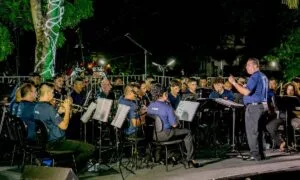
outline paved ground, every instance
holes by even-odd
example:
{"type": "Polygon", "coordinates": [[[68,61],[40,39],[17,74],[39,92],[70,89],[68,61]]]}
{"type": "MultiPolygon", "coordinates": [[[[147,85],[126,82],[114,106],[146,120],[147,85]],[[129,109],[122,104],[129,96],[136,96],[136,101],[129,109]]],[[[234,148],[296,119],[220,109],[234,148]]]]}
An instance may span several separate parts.
{"type": "MultiPolygon", "coordinates": [[[[210,179],[245,179],[245,177],[251,177],[251,180],[261,174],[273,174],[273,176],[279,177],[281,173],[285,178],[287,173],[288,175],[297,173],[299,178],[300,172],[300,153],[289,154],[269,151],[267,154],[268,160],[258,162],[252,161],[246,161],[239,158],[217,159],[218,158],[208,159],[199,159],[199,161],[203,163],[203,167],[195,169],[196,168],[191,168],[185,169],[182,164],[175,165],[174,167],[170,166],[168,172],[165,171],[165,165],[155,165],[152,169],[146,168],[135,170],[133,174],[123,168],[121,168],[124,179],[132,180],[163,179],[180,179],[197,180],[201,179],[205,180],[210,179]]],[[[111,170],[105,170],[101,172],[88,172],[78,177],[81,179],[87,179],[91,180],[100,179],[121,180],[122,177],[117,164],[113,165],[111,170]]],[[[21,173],[16,167],[0,167],[0,180],[11,179],[20,179],[21,173]]],[[[265,175],[264,178],[256,178],[259,179],[270,179],[265,175]]],[[[108,168],[102,165],[100,169],[108,168]]]]}

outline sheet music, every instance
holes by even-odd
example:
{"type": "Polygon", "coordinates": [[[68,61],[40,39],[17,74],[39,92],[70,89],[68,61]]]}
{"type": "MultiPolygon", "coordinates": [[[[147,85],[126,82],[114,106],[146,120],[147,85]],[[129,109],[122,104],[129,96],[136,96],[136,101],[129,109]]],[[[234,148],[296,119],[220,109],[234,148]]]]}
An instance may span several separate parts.
{"type": "Polygon", "coordinates": [[[108,121],[108,117],[110,112],[113,101],[113,100],[108,99],[104,98],[99,98],[98,97],[97,102],[96,110],[93,116],[93,119],[98,120],[103,122],[107,122],[108,121]]]}
{"type": "Polygon", "coordinates": [[[213,100],[216,101],[218,103],[228,107],[239,108],[245,107],[243,106],[245,105],[241,104],[228,100],[226,100],[221,98],[217,98],[213,100]]]}
{"type": "Polygon", "coordinates": [[[130,107],[122,104],[119,104],[118,107],[117,112],[112,122],[111,123],[112,126],[119,128],[121,128],[125,120],[130,109],[130,107]]]}
{"type": "Polygon", "coordinates": [[[92,102],[89,106],[87,110],[82,116],[80,119],[83,123],[86,123],[90,118],[92,114],[96,108],[96,103],[92,102]]]}
{"type": "Polygon", "coordinates": [[[191,122],[193,119],[196,111],[200,103],[199,102],[187,101],[180,101],[180,102],[177,108],[176,109],[175,113],[179,120],[187,121],[191,122]]]}

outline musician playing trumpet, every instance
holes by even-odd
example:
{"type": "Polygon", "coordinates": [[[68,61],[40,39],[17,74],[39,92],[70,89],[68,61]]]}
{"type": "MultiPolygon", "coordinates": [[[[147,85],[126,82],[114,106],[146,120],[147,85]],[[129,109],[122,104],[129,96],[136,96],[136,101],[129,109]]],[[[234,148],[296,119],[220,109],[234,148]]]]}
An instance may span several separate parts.
{"type": "Polygon", "coordinates": [[[39,120],[43,122],[49,131],[48,134],[48,142],[46,147],[50,150],[61,151],[67,150],[68,151],[74,151],[76,155],[77,170],[84,168],[85,164],[89,158],[93,155],[94,150],[94,146],[74,140],[70,140],[66,139],[65,132],[67,129],[69,124],[71,107],[71,101],[68,97],[62,104],[63,108],[59,109],[64,111],[64,115],[65,116],[61,117],[58,112],[49,102],[53,99],[54,93],[54,88],[53,84],[47,83],[43,83],[40,88],[40,96],[39,101],[36,105],[34,111],[34,119],[39,120]]]}

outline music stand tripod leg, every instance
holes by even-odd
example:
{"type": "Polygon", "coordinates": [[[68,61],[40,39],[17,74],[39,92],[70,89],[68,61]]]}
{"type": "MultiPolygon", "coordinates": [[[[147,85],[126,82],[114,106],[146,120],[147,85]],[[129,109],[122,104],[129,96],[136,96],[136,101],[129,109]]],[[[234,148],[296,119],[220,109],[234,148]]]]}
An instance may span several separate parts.
{"type": "Polygon", "coordinates": [[[123,174],[121,167],[125,168],[128,171],[133,174],[135,174],[134,171],[133,171],[123,164],[122,159],[123,158],[122,151],[120,151],[120,143],[121,143],[119,138],[118,133],[119,132],[117,127],[115,127],[116,143],[116,152],[118,165],[120,173],[123,179],[124,179],[123,174]]]}

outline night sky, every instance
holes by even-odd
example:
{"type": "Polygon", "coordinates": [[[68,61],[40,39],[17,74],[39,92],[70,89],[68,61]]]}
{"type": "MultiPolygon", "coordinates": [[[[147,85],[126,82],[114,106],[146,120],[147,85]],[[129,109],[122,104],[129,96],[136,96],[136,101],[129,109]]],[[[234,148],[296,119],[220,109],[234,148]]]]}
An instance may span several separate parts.
{"type": "MultiPolygon", "coordinates": [[[[130,33],[131,37],[153,54],[149,58],[149,66],[152,61],[158,62],[162,64],[166,63],[166,59],[171,56],[177,57],[177,65],[173,72],[178,73],[181,68],[187,69],[190,68],[193,73],[197,73],[200,61],[210,56],[216,59],[224,59],[230,62],[234,59],[237,54],[241,54],[245,57],[254,56],[260,58],[272,49],[280,44],[291,30],[299,26],[297,19],[300,18],[298,10],[288,10],[286,6],[282,5],[280,0],[276,1],[269,0],[263,1],[248,0],[206,1],[159,1],[155,0],[147,1],[135,0],[111,1],[106,1],[94,0],[94,16],[87,20],[82,21],[77,29],[70,29],[65,31],[66,38],[67,40],[64,47],[58,50],[57,55],[57,68],[62,68],[67,63],[74,63],[81,60],[80,49],[74,49],[75,44],[79,43],[79,35],[81,35],[82,42],[84,46],[83,53],[85,59],[94,52],[103,52],[109,59],[114,58],[116,59],[112,63],[124,60],[128,60],[128,56],[133,59],[133,64],[137,69],[136,74],[143,74],[144,62],[143,50],[138,47],[126,38],[124,35],[130,33]],[[225,50],[217,47],[221,44],[222,48],[222,40],[227,34],[232,34],[238,37],[245,37],[245,48],[238,52],[231,50],[225,50]],[[116,58],[121,56],[126,59],[116,58]]],[[[33,33],[24,33],[20,39],[21,43],[20,52],[20,56],[21,66],[32,62],[34,57],[34,49],[35,41],[33,33]],[[21,45],[26,41],[28,46],[21,45]]],[[[28,73],[28,69],[21,69],[20,72],[24,74],[28,73]]],[[[10,61],[14,61],[14,57],[10,56],[10,61]]]]}

